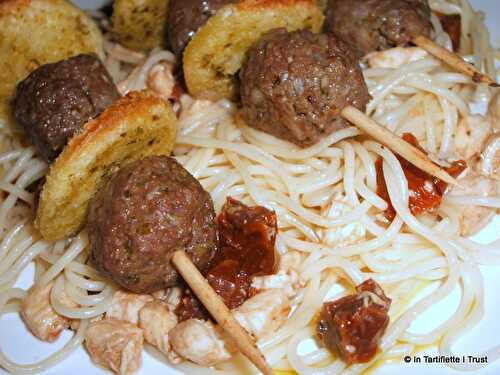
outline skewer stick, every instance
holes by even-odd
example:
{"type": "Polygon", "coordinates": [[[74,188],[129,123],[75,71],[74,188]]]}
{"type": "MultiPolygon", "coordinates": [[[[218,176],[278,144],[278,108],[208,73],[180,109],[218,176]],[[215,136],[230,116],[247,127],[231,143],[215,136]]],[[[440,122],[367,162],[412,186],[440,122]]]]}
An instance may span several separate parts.
{"type": "Polygon", "coordinates": [[[452,67],[458,71],[470,76],[474,82],[479,83],[483,82],[493,87],[499,87],[498,83],[492,78],[481,72],[471,64],[470,64],[464,60],[458,55],[449,51],[425,36],[420,35],[413,38],[411,42],[452,67]]]}
{"type": "Polygon", "coordinates": [[[217,293],[215,292],[207,281],[198,270],[184,251],[176,251],[172,257],[172,261],[184,279],[191,288],[195,294],[219,324],[232,338],[237,345],[240,351],[265,375],[273,375],[273,372],[267,363],[265,358],[256,345],[255,342],[236,320],[228,308],[217,293]]]}
{"type": "Polygon", "coordinates": [[[449,184],[458,185],[458,182],[445,171],[430,160],[426,154],[393,133],[376,122],[359,110],[352,106],[346,106],[341,112],[341,116],[371,136],[376,140],[385,145],[414,165],[431,175],[436,177],[449,184]]]}

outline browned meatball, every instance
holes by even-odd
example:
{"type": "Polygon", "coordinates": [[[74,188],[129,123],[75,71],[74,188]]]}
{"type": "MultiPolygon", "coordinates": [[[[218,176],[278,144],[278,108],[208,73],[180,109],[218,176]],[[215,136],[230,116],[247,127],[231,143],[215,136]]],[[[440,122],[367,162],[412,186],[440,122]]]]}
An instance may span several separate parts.
{"type": "Polygon", "coordinates": [[[41,156],[50,162],[56,158],[73,135],[79,132],[87,121],[97,116],[119,98],[119,94],[107,70],[95,55],[82,54],[56,63],[43,65],[34,71],[24,80],[18,84],[16,96],[14,100],[14,115],[17,121],[24,129],[38,150],[41,156]]]}
{"type": "Polygon", "coordinates": [[[379,51],[398,46],[404,46],[410,43],[412,37],[419,35],[430,36],[432,26],[430,21],[431,13],[427,0],[331,0],[327,10],[327,16],[326,27],[328,31],[333,31],[356,49],[359,55],[364,55],[370,52],[379,51]]]}
{"type": "Polygon", "coordinates": [[[179,57],[188,43],[197,32],[217,10],[228,4],[237,2],[237,0],[170,0],[167,25],[169,42],[172,50],[179,57]]]}
{"type": "Polygon", "coordinates": [[[179,275],[170,263],[171,255],[178,250],[185,250],[199,269],[204,271],[215,253],[216,243],[215,213],[210,196],[193,176],[173,159],[165,156],[153,156],[127,165],[111,176],[90,203],[88,222],[91,258],[98,269],[124,288],[137,293],[150,293],[163,288],[175,285],[179,282],[179,275]]]}
{"type": "Polygon", "coordinates": [[[242,110],[241,115],[248,125],[301,146],[310,146],[329,134],[346,126],[346,121],[339,117],[340,112],[346,105],[352,105],[363,111],[370,97],[357,59],[348,45],[332,34],[315,34],[307,30],[303,30],[289,33],[284,29],[276,29],[266,34],[248,52],[247,59],[240,72],[242,110]]]}

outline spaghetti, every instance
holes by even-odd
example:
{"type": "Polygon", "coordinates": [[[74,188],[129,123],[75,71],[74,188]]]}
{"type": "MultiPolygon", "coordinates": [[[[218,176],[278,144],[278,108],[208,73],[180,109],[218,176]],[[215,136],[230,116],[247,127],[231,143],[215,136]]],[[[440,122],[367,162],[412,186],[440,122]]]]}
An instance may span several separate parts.
{"type": "MultiPolygon", "coordinates": [[[[292,313],[284,325],[271,335],[261,339],[258,345],[275,369],[310,374],[360,373],[379,362],[408,355],[421,346],[439,342],[441,354],[452,355],[455,342],[478,323],[484,314],[484,289],[479,264],[500,262],[499,243],[480,245],[460,235],[459,207],[465,205],[500,209],[500,198],[475,195],[446,196],[437,213],[416,218],[408,209],[409,189],[403,170],[395,155],[378,143],[361,136],[355,127],[338,131],[311,147],[302,149],[240,124],[235,120],[236,106],[228,101],[213,102],[196,100],[183,94],[179,106],[179,132],[174,156],[211,194],[217,212],[230,195],[248,205],[258,204],[276,211],[280,233],[276,247],[280,254],[293,253],[300,256],[299,280],[292,313]],[[380,353],[369,363],[346,367],[345,363],[314,343],[314,322],[324,300],[339,298],[369,277],[380,283],[392,301],[390,312],[391,322],[380,343],[380,353]],[[423,334],[410,333],[409,328],[418,316],[449,295],[457,286],[461,291],[459,306],[444,323],[423,334]],[[390,198],[398,216],[390,223],[385,223],[383,216],[388,204],[377,195],[376,159],[383,159],[383,170],[390,198]],[[415,298],[415,291],[431,284],[436,287],[423,298],[415,298]]],[[[2,124],[0,134],[2,177],[0,181],[0,310],[2,314],[19,311],[26,292],[13,286],[29,263],[35,262],[35,286],[53,285],[50,298],[52,308],[60,315],[78,322],[74,335],[62,349],[43,361],[28,365],[15,364],[0,351],[0,366],[15,374],[29,374],[45,370],[68,357],[81,344],[90,321],[106,312],[116,287],[103,278],[88,262],[87,237],[84,230],[73,238],[53,243],[44,242],[34,228],[31,210],[34,200],[30,186],[45,175],[47,167],[31,147],[24,146],[6,124],[2,124]]],[[[474,85],[468,77],[450,71],[432,57],[424,57],[396,68],[365,66],[364,75],[373,98],[366,109],[369,115],[399,135],[411,131],[430,155],[452,161],[457,155],[455,136],[461,123],[471,117],[470,102],[490,102],[492,91],[486,85],[474,85]]],[[[462,54],[491,76],[495,76],[495,52],[491,49],[482,14],[474,12],[466,0],[433,0],[432,9],[447,14],[460,14],[462,21],[462,54]]],[[[148,71],[160,61],[176,62],[169,51],[153,51],[149,57],[129,53],[108,41],[106,61],[111,73],[119,80],[122,93],[146,87],[148,71]]],[[[435,40],[451,50],[451,40],[443,30],[437,18],[433,17],[435,40]]],[[[238,360],[222,363],[216,373],[234,373],[239,370],[238,360]]],[[[188,373],[213,373],[192,364],[184,362],[176,367],[188,373]]],[[[500,357],[500,346],[485,351],[491,363],[500,357]]],[[[448,364],[459,370],[473,370],[481,364],[448,364]]]]}

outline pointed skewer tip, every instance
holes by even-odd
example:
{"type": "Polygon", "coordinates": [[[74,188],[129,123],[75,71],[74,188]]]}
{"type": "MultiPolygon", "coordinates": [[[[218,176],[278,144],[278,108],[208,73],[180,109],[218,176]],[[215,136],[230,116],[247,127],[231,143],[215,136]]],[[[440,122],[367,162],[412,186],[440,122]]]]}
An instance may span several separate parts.
{"type": "Polygon", "coordinates": [[[464,60],[461,56],[448,50],[427,37],[422,35],[418,35],[412,38],[412,42],[417,46],[423,49],[432,55],[450,66],[460,72],[471,77],[473,82],[478,83],[486,83],[491,87],[500,87],[496,80],[481,72],[473,65],[464,60]]]}
{"type": "Polygon", "coordinates": [[[254,340],[243,327],[239,324],[221,298],[213,289],[205,278],[199,271],[185,252],[181,250],[175,252],[172,257],[172,262],[195,294],[219,324],[234,341],[242,353],[265,375],[273,375],[273,371],[267,362],[263,354],[261,353],[254,340]]]}

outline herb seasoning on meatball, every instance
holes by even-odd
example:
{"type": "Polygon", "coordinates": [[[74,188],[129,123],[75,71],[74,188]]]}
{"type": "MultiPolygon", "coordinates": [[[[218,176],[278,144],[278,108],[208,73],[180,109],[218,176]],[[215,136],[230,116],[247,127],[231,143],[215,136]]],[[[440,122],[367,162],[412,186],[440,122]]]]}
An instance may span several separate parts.
{"type": "Polygon", "coordinates": [[[167,24],[169,41],[172,51],[179,57],[188,43],[196,33],[208,20],[218,10],[224,6],[230,4],[237,2],[237,0],[171,0],[169,5],[168,20],[167,24]]]}
{"type": "Polygon", "coordinates": [[[374,51],[380,51],[399,46],[404,46],[410,43],[411,39],[416,36],[421,35],[429,37],[432,29],[430,18],[431,11],[427,0],[331,0],[327,10],[326,23],[327,30],[335,33],[353,46],[361,56],[374,51]]]}
{"type": "Polygon", "coordinates": [[[125,165],[109,178],[90,203],[88,221],[91,259],[99,270],[124,288],[137,293],[150,293],[179,283],[180,277],[170,262],[170,258],[176,250],[185,250],[191,257],[193,262],[202,272],[206,270],[216,250],[216,241],[215,214],[211,197],[194,177],[173,159],[165,156],[153,156],[125,165]]]}
{"type": "Polygon", "coordinates": [[[119,94],[109,74],[99,59],[94,55],[82,54],[56,63],[43,65],[36,69],[24,80],[19,83],[14,101],[14,115],[17,121],[24,129],[29,136],[41,155],[49,162],[53,161],[59,154],[72,136],[80,131],[85,123],[89,120],[96,117],[118,98],[119,94]]]}
{"type": "Polygon", "coordinates": [[[369,94],[356,57],[347,44],[332,34],[315,34],[308,30],[288,32],[284,29],[275,29],[264,35],[261,40],[251,47],[240,73],[240,90],[242,106],[241,117],[248,125],[303,147],[310,146],[329,134],[346,126],[347,122],[340,117],[340,112],[345,106],[352,105],[363,111],[369,99],[369,94]]]}

